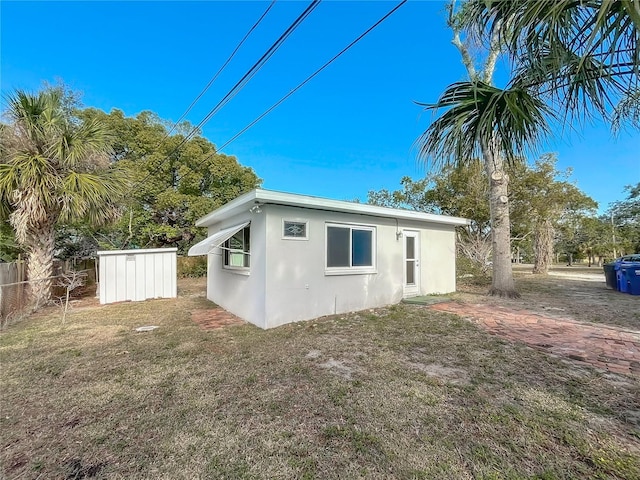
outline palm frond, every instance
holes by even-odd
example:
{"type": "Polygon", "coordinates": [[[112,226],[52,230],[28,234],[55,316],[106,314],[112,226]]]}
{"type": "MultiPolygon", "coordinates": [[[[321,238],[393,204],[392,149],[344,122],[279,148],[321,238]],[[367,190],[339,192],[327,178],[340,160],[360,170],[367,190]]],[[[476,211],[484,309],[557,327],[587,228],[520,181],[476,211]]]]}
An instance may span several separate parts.
{"type": "Polygon", "coordinates": [[[463,163],[482,156],[482,147],[489,144],[509,162],[516,160],[538,144],[549,132],[548,121],[553,117],[551,111],[544,102],[524,89],[516,87],[504,90],[481,82],[459,82],[448,87],[436,104],[420,104],[427,109],[437,113],[444,110],[417,141],[419,157],[424,161],[441,167],[446,165],[463,163]]]}
{"type": "Polygon", "coordinates": [[[616,107],[612,119],[612,129],[615,134],[619,133],[625,126],[635,129],[640,130],[640,89],[638,89],[625,96],[616,107]]]}
{"type": "Polygon", "coordinates": [[[464,28],[473,35],[489,38],[496,31],[505,31],[501,37],[503,45],[517,67],[520,78],[527,76],[534,78],[533,88],[543,81],[543,89],[549,92],[555,92],[554,103],[567,115],[588,116],[591,112],[608,118],[608,113],[618,100],[628,92],[638,88],[638,75],[640,68],[640,6],[636,0],[560,0],[548,1],[526,0],[470,0],[465,11],[464,28]],[[533,70],[524,76],[526,67],[533,70]]]}
{"type": "Polygon", "coordinates": [[[86,163],[89,160],[99,160],[101,156],[108,158],[112,152],[111,143],[113,139],[110,133],[103,124],[94,119],[83,123],[72,130],[65,131],[58,145],[58,150],[57,155],[66,162],[65,168],[86,169],[92,167],[86,163]]]}
{"type": "Polygon", "coordinates": [[[64,178],[59,195],[62,201],[60,218],[64,223],[82,218],[94,225],[100,225],[113,220],[117,217],[119,211],[118,206],[123,200],[123,193],[128,185],[122,172],[118,170],[113,170],[106,172],[95,173],[77,172],[71,172],[64,178]]]}
{"type": "Polygon", "coordinates": [[[534,91],[548,101],[565,116],[565,120],[589,120],[594,113],[604,117],[608,116],[608,108],[613,102],[612,96],[620,94],[624,89],[615,76],[607,73],[609,67],[594,56],[579,56],[565,46],[559,40],[550,45],[537,47],[538,54],[531,57],[523,58],[515,72],[511,84],[534,91]]]}

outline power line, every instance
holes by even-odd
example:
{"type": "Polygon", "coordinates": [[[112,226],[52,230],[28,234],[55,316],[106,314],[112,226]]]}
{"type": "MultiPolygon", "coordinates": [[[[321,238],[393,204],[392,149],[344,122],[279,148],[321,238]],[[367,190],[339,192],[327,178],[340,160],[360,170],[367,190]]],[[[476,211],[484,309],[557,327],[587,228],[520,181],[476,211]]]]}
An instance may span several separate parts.
{"type": "Polygon", "coordinates": [[[262,67],[285,41],[291,34],[308,16],[320,3],[321,0],[313,0],[305,10],[276,41],[238,82],[234,86],[225,96],[205,117],[198,125],[197,128],[203,125],[210,120],[213,115],[214,115],[235,96],[262,67]]]}
{"type": "Polygon", "coordinates": [[[266,110],[260,115],[237,133],[230,139],[223,144],[213,153],[202,160],[199,164],[204,163],[218,153],[266,116],[302,87],[316,76],[373,30],[383,22],[409,0],[403,0],[375,23],[333,57],[324,64],[288,93],[266,110]]]}
{"type": "Polygon", "coordinates": [[[188,114],[200,99],[204,95],[233,58],[251,34],[262,21],[277,1],[276,0],[272,0],[268,7],[253,25],[238,44],[224,63],[214,75],[203,89],[188,107],[185,111],[166,134],[163,141],[174,131],[176,127],[188,114]]]}
{"type": "Polygon", "coordinates": [[[218,103],[185,137],[166,157],[161,160],[159,164],[140,181],[133,185],[129,193],[133,191],[135,187],[143,183],[161,168],[160,167],[184,146],[202,126],[208,122],[211,118],[239,92],[262,67],[288,38],[293,32],[311,13],[320,4],[321,0],[313,0],[307,7],[286,30],[245,74],[218,103]]]}

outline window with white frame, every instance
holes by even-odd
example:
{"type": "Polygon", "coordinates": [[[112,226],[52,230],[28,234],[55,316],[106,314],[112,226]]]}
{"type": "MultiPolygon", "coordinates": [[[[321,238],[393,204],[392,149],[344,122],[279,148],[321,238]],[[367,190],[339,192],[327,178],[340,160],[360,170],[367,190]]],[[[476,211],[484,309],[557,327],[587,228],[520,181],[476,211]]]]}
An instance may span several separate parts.
{"type": "Polygon", "coordinates": [[[248,269],[250,266],[250,225],[240,230],[222,245],[223,257],[223,265],[225,268],[238,269],[248,269]]]}
{"type": "Polygon", "coordinates": [[[375,227],[362,226],[356,225],[326,224],[326,273],[375,273],[375,227]]]}
{"type": "Polygon", "coordinates": [[[283,235],[282,233],[284,239],[307,240],[308,238],[308,222],[305,220],[289,220],[283,219],[283,235]]]}

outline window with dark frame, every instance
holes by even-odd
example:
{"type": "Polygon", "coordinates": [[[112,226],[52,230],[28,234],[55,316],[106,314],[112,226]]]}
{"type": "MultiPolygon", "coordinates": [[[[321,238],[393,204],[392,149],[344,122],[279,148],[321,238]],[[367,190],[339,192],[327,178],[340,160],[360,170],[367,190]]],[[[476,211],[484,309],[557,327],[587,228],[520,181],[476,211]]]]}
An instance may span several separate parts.
{"type": "Polygon", "coordinates": [[[223,266],[227,268],[250,268],[250,226],[246,226],[235,234],[228,240],[224,242],[222,250],[223,252],[223,266]]]}

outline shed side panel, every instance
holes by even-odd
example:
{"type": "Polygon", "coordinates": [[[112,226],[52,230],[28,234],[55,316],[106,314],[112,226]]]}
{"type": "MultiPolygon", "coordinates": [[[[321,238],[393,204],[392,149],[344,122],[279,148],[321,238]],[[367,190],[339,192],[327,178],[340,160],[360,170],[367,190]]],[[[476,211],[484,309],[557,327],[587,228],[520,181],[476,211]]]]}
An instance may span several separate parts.
{"type": "Polygon", "coordinates": [[[163,295],[163,280],[164,268],[162,258],[162,254],[154,254],[153,262],[154,266],[154,275],[153,279],[154,283],[154,291],[153,298],[161,298],[163,295]]]}
{"type": "Polygon", "coordinates": [[[145,284],[145,298],[155,298],[155,270],[153,261],[147,261],[144,266],[145,284]]]}
{"type": "Polygon", "coordinates": [[[136,255],[135,264],[135,289],[134,296],[133,300],[144,300],[146,297],[146,286],[147,280],[145,275],[146,269],[146,264],[149,259],[149,257],[145,255],[136,255]]]}
{"type": "Polygon", "coordinates": [[[139,249],[98,252],[100,265],[100,302],[104,304],[127,300],[138,301],[153,298],[174,298],[177,292],[176,285],[176,248],[170,249],[139,249]]]}
{"type": "Polygon", "coordinates": [[[116,280],[115,291],[115,301],[123,301],[127,299],[127,274],[126,255],[116,255],[115,258],[115,276],[116,280]]]}
{"type": "Polygon", "coordinates": [[[136,266],[138,258],[138,255],[133,254],[125,255],[126,275],[126,296],[124,300],[132,301],[136,300],[136,266]]]}
{"type": "Polygon", "coordinates": [[[172,255],[162,254],[162,260],[163,272],[162,279],[163,291],[162,296],[166,298],[170,297],[174,297],[176,292],[176,256],[172,255]]]}

